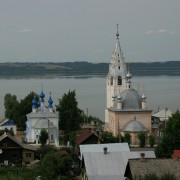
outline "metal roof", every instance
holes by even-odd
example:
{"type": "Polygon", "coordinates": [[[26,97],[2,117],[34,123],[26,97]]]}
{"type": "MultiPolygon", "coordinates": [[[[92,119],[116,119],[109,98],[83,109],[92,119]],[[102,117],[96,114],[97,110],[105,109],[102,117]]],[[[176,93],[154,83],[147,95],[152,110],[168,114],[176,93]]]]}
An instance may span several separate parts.
{"type": "Polygon", "coordinates": [[[167,121],[169,118],[170,117],[172,116],[172,111],[168,110],[169,109],[166,109],[162,110],[152,115],[154,117],[156,117],[160,119],[160,121],[167,121]]]}
{"type": "MultiPolygon", "coordinates": [[[[102,179],[107,180],[111,179],[113,180],[120,179],[125,179],[124,176],[127,164],[129,159],[135,159],[140,158],[140,154],[143,151],[139,152],[128,152],[130,151],[122,152],[115,152],[107,151],[107,154],[104,154],[104,152],[84,152],[83,155],[84,162],[87,176],[88,176],[88,180],[98,180],[102,179]]],[[[143,152],[144,153],[146,158],[155,158],[155,156],[154,152],[143,152]]]]}
{"type": "Polygon", "coordinates": [[[136,121],[136,117],[134,117],[134,119],[125,124],[124,128],[121,130],[124,132],[136,132],[147,131],[147,130],[143,124],[137,120],[136,121]]]}
{"type": "Polygon", "coordinates": [[[128,89],[130,90],[124,90],[121,94],[123,101],[122,99],[123,107],[121,108],[126,109],[142,109],[142,104],[141,106],[142,101],[142,97],[139,95],[137,91],[133,89],[128,89]]]}
{"type": "Polygon", "coordinates": [[[123,151],[130,152],[129,146],[128,143],[110,143],[106,144],[96,144],[80,145],[81,158],[82,156],[82,154],[86,152],[103,152],[103,148],[106,147],[107,147],[109,152],[119,152],[123,151]]]}

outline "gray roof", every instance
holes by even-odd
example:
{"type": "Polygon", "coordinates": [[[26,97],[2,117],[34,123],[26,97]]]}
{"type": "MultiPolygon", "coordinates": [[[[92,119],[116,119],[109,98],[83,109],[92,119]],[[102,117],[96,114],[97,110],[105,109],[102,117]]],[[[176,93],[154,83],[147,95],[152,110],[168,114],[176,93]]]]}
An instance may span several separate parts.
{"type": "Polygon", "coordinates": [[[48,108],[44,106],[42,107],[37,108],[37,111],[34,113],[32,112],[26,115],[28,118],[57,118],[58,117],[57,114],[53,113],[55,112],[50,112],[48,108]]]}
{"type": "Polygon", "coordinates": [[[108,148],[108,151],[113,152],[119,152],[123,151],[130,152],[129,146],[128,143],[110,143],[106,144],[92,144],[84,145],[80,145],[80,150],[81,156],[82,158],[82,154],[86,152],[103,152],[103,148],[106,147],[108,148]]]}
{"type": "Polygon", "coordinates": [[[124,90],[121,94],[123,107],[122,105],[123,110],[124,109],[142,109],[142,98],[138,93],[137,91],[133,89],[128,89],[130,90],[124,90]]]}
{"type": "MultiPolygon", "coordinates": [[[[111,179],[114,180],[119,179],[117,180],[125,179],[124,176],[125,170],[129,159],[135,159],[140,158],[140,153],[142,152],[128,152],[130,151],[122,152],[114,152],[108,151],[107,155],[102,152],[84,152],[83,155],[86,172],[87,175],[89,180],[98,180],[102,179],[107,180],[111,179]]],[[[155,158],[155,155],[153,151],[152,153],[148,153],[147,152],[146,157],[150,157],[155,158]]]]}
{"type": "Polygon", "coordinates": [[[147,130],[143,124],[137,120],[136,121],[136,117],[134,117],[134,119],[125,124],[125,125],[122,130],[124,132],[136,132],[147,131],[147,130]]]}
{"type": "Polygon", "coordinates": [[[156,117],[160,119],[160,121],[167,121],[169,118],[170,117],[172,116],[172,111],[168,110],[169,109],[166,109],[162,110],[152,115],[154,117],[156,117]]]}
{"type": "Polygon", "coordinates": [[[154,173],[159,176],[164,175],[166,173],[170,173],[175,175],[177,179],[180,179],[180,164],[179,160],[175,159],[145,159],[145,162],[142,162],[138,159],[132,159],[134,160],[129,160],[129,162],[131,173],[133,177],[141,175],[142,176],[147,175],[145,174],[150,174],[154,173]]]}

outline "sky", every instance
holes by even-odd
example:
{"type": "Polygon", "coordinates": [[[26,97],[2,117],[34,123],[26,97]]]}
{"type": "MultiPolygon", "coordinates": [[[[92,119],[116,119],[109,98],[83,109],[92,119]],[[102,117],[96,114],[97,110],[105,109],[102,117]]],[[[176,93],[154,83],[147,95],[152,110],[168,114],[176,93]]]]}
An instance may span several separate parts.
{"type": "Polygon", "coordinates": [[[61,62],[84,61],[95,63],[105,62],[109,63],[113,50],[115,46],[116,24],[119,24],[120,41],[124,56],[127,62],[146,62],[180,60],[180,0],[92,0],[0,0],[0,63],[5,62],[61,62]]]}

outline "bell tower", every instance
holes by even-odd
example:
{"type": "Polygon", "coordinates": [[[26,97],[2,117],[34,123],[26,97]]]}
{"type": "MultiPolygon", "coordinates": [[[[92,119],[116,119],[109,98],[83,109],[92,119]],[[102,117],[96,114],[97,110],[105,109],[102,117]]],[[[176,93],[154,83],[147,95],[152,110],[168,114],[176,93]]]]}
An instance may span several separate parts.
{"type": "Polygon", "coordinates": [[[126,77],[127,73],[127,68],[125,63],[125,59],[123,56],[123,52],[122,52],[119,39],[118,24],[117,25],[116,42],[114,51],[112,52],[111,61],[109,65],[109,71],[107,76],[106,93],[106,108],[112,107],[113,105],[112,97],[118,96],[122,91],[126,89],[127,85],[127,81],[126,77]]]}

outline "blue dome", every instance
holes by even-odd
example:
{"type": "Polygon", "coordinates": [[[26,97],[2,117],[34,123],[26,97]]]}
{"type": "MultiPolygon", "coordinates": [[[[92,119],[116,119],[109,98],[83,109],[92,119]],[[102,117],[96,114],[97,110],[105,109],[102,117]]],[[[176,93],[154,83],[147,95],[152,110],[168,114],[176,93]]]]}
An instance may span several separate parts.
{"type": "Polygon", "coordinates": [[[44,99],[45,95],[43,91],[44,90],[42,90],[39,96],[40,96],[40,102],[44,102],[44,99]]]}
{"type": "Polygon", "coordinates": [[[42,90],[39,96],[41,96],[39,97],[43,99],[45,96],[44,92],[42,91],[44,90],[42,90]]]}
{"type": "Polygon", "coordinates": [[[37,102],[36,103],[36,98],[34,97],[32,101],[32,106],[33,104],[32,108],[36,108],[37,102]]]}
{"type": "Polygon", "coordinates": [[[51,97],[50,95],[48,102],[49,103],[48,107],[50,108],[54,107],[52,106],[53,102],[51,97]]]}

